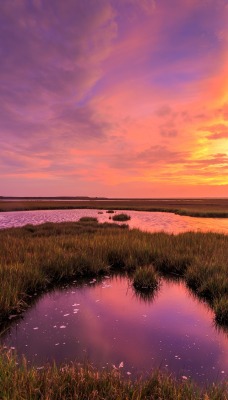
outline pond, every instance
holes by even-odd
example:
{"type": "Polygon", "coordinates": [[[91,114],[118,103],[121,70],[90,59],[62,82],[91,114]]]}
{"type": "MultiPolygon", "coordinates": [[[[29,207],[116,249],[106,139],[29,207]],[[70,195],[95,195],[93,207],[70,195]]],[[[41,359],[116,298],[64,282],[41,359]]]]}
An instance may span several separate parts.
{"type": "MultiPolygon", "coordinates": [[[[126,213],[131,216],[131,220],[127,222],[130,228],[136,228],[150,232],[163,231],[176,234],[188,231],[219,232],[228,234],[228,218],[199,218],[176,215],[172,213],[156,212],[128,211],[116,211],[116,213],[126,213]]],[[[50,221],[51,222],[76,221],[84,216],[97,217],[100,222],[112,222],[111,217],[114,214],[109,214],[104,211],[93,209],[77,209],[73,210],[53,210],[31,211],[1,212],[0,215],[0,229],[16,226],[22,226],[28,224],[39,224],[50,221]]]]}
{"type": "Polygon", "coordinates": [[[86,283],[75,282],[71,285],[65,285],[39,297],[21,319],[12,318],[12,323],[0,337],[1,344],[15,349],[19,355],[24,354],[30,363],[42,369],[45,362],[52,362],[54,359],[57,364],[76,360],[80,362],[88,361],[99,368],[120,368],[124,376],[135,377],[139,375],[147,376],[148,372],[157,367],[172,373],[181,379],[191,379],[202,385],[227,379],[228,375],[228,338],[226,332],[217,330],[213,322],[213,314],[207,305],[195,298],[181,282],[164,280],[152,300],[146,300],[138,296],[132,286],[129,278],[118,276],[106,276],[98,281],[94,279],[86,283]]]}

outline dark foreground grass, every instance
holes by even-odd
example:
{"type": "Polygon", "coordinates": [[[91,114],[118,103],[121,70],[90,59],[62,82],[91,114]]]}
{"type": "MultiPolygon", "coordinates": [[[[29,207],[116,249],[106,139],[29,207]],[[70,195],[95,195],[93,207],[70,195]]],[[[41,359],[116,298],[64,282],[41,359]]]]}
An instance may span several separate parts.
{"type": "Polygon", "coordinates": [[[66,365],[58,368],[55,366],[46,366],[41,371],[33,367],[28,367],[25,360],[23,364],[17,365],[15,357],[10,353],[0,351],[0,399],[5,400],[129,400],[223,400],[227,400],[226,386],[213,385],[207,389],[201,390],[191,383],[174,379],[170,376],[161,374],[159,371],[154,372],[150,377],[144,380],[133,381],[122,377],[118,369],[98,371],[90,366],[84,366],[82,367],[77,364],[66,365]]]}
{"type": "Polygon", "coordinates": [[[66,201],[47,200],[41,201],[37,200],[31,201],[26,200],[8,201],[6,200],[0,201],[0,211],[38,210],[53,209],[104,209],[112,211],[115,210],[129,210],[148,211],[152,212],[154,211],[171,212],[176,214],[197,217],[224,218],[228,218],[228,199],[118,199],[113,199],[109,200],[97,200],[75,201],[64,200],[66,201]]]}

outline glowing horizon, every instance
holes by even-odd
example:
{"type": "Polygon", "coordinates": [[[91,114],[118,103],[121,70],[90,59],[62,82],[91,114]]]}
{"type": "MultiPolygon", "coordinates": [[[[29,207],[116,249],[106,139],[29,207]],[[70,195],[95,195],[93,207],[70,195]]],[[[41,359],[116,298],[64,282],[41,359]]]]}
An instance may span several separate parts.
{"type": "Polygon", "coordinates": [[[2,0],[0,6],[1,50],[0,80],[1,84],[0,155],[0,196],[54,196],[153,197],[228,197],[228,0],[222,0],[156,0],[51,0],[47,2],[43,0],[2,0]]]}

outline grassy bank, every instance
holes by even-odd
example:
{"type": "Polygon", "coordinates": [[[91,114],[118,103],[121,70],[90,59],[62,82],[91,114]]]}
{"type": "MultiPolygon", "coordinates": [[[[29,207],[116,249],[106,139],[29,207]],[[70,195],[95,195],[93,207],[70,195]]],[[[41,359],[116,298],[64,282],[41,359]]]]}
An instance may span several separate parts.
{"type": "Polygon", "coordinates": [[[43,289],[63,279],[72,279],[72,277],[85,277],[109,272],[116,268],[126,271],[135,270],[140,266],[153,265],[158,275],[169,275],[180,276],[197,295],[206,300],[214,311],[216,320],[220,325],[228,325],[228,236],[214,233],[186,233],[175,236],[162,233],[147,233],[136,230],[129,231],[124,224],[123,227],[113,224],[99,224],[93,219],[87,218],[79,222],[55,224],[51,223],[35,226],[30,225],[20,228],[14,228],[0,231],[0,280],[1,284],[0,299],[0,315],[2,320],[10,313],[24,309],[30,300],[30,295],[36,290],[43,289]]]}
{"type": "Polygon", "coordinates": [[[33,210],[60,209],[78,209],[87,208],[100,209],[129,210],[148,211],[152,212],[154,211],[171,212],[176,214],[197,217],[224,218],[228,218],[228,199],[152,199],[154,200],[146,199],[125,199],[117,200],[99,200],[71,201],[67,200],[61,201],[51,200],[39,201],[41,200],[30,201],[26,200],[8,201],[0,201],[0,212],[13,211],[33,210]]]}
{"type": "Polygon", "coordinates": [[[15,358],[11,354],[0,351],[0,398],[4,400],[102,400],[188,400],[227,400],[226,389],[228,388],[224,386],[215,385],[205,390],[201,390],[192,384],[183,380],[177,380],[167,375],[163,375],[159,372],[154,372],[150,377],[145,380],[140,380],[133,382],[129,379],[123,378],[118,370],[97,371],[88,366],[82,367],[75,364],[68,365],[58,368],[54,366],[46,366],[43,370],[38,370],[27,366],[25,361],[23,365],[18,366],[15,358]]]}

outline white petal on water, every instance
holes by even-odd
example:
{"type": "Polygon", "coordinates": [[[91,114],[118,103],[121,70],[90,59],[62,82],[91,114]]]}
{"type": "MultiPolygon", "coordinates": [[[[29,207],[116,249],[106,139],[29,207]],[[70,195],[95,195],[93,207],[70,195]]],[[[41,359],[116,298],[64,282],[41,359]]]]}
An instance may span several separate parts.
{"type": "Polygon", "coordinates": [[[17,315],[11,315],[7,318],[10,320],[13,318],[17,317],[17,315]]]}
{"type": "Polygon", "coordinates": [[[127,375],[131,375],[131,372],[127,371],[126,375],[127,373],[127,375]]]}
{"type": "Polygon", "coordinates": [[[68,314],[65,314],[62,316],[66,317],[70,315],[69,312],[68,314]]]}
{"type": "Polygon", "coordinates": [[[33,330],[38,330],[39,328],[38,327],[34,327],[33,330]]]}
{"type": "Polygon", "coordinates": [[[120,361],[119,368],[123,368],[124,365],[123,360],[121,363],[120,361]]]}
{"type": "Polygon", "coordinates": [[[61,329],[65,329],[67,327],[65,325],[61,325],[60,328],[61,329]]]}
{"type": "Polygon", "coordinates": [[[188,379],[187,376],[182,376],[182,377],[183,380],[187,380],[188,379]]]}

